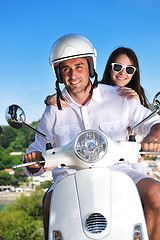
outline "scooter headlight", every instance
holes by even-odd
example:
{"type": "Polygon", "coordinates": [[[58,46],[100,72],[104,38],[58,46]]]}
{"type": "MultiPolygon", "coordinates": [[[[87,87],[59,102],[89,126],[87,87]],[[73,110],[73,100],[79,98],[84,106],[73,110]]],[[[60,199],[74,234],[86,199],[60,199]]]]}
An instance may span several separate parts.
{"type": "Polygon", "coordinates": [[[90,130],[80,133],[76,139],[74,148],[75,150],[76,155],[82,160],[89,163],[93,163],[97,161],[103,157],[107,151],[107,148],[108,144],[107,140],[103,134],[95,130],[90,130]]]}

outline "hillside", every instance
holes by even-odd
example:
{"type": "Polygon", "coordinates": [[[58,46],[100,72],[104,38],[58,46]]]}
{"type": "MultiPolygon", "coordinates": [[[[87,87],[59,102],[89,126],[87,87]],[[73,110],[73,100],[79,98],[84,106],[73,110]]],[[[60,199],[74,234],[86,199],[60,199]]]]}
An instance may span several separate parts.
{"type": "MultiPolygon", "coordinates": [[[[13,165],[21,163],[22,156],[20,155],[10,155],[11,152],[20,152],[25,153],[30,144],[34,141],[35,133],[23,126],[19,129],[17,130],[9,126],[0,126],[0,170],[2,170],[6,168],[11,168],[12,166],[13,165]]],[[[34,121],[31,125],[32,127],[37,128],[39,121],[35,122],[34,121]]]]}

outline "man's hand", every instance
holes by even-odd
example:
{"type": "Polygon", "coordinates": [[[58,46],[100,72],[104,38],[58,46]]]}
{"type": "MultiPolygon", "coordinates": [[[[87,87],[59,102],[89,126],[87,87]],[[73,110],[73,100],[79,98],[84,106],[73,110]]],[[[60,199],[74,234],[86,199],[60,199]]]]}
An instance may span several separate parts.
{"type": "MultiPolygon", "coordinates": [[[[142,150],[143,151],[156,151],[156,152],[160,151],[160,143],[156,141],[153,139],[148,140],[148,143],[147,141],[146,143],[147,139],[144,139],[141,144],[142,150]]],[[[143,155],[143,157],[155,157],[158,155],[152,155],[147,154],[143,155]]]]}
{"type": "MultiPolygon", "coordinates": [[[[34,151],[36,152],[32,152],[24,155],[24,161],[25,163],[37,161],[36,162],[43,160],[42,153],[38,151],[34,151]]],[[[27,168],[30,173],[34,173],[38,171],[39,171],[40,168],[44,166],[44,164],[40,163],[42,164],[36,164],[28,166],[27,168]]]]}
{"type": "MultiPolygon", "coordinates": [[[[141,144],[142,150],[143,151],[160,151],[160,123],[158,123],[153,126],[152,127],[149,134],[144,138],[141,144]]],[[[155,157],[158,155],[152,155],[147,154],[143,155],[143,157],[155,157]]]]}

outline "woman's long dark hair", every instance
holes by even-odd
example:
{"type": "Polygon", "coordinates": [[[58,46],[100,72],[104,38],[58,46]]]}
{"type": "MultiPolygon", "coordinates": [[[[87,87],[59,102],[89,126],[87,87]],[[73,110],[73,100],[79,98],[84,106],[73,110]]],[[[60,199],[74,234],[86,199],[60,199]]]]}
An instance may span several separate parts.
{"type": "Polygon", "coordinates": [[[111,70],[111,63],[115,62],[116,58],[121,55],[123,54],[127,55],[132,62],[134,67],[136,67],[136,71],[132,77],[131,81],[125,86],[131,88],[134,90],[138,93],[140,100],[141,104],[146,107],[149,108],[149,102],[145,94],[144,90],[140,84],[140,76],[139,65],[137,57],[134,52],[130,48],[120,47],[113,51],[108,60],[103,76],[102,81],[101,79],[100,83],[111,85],[113,86],[115,85],[110,76],[111,70]]]}

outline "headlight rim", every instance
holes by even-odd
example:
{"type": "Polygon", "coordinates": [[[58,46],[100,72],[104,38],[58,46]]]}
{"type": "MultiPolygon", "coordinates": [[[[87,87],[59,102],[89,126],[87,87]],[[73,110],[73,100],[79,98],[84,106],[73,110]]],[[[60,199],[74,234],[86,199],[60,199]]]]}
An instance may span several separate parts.
{"type": "Polygon", "coordinates": [[[106,136],[101,132],[97,130],[89,129],[90,130],[86,130],[78,134],[74,142],[74,151],[77,157],[82,161],[89,164],[93,164],[97,162],[104,157],[108,150],[108,142],[106,136]],[[105,144],[105,150],[100,158],[99,156],[98,158],[93,160],[94,161],[89,161],[81,156],[77,151],[76,147],[77,145],[77,143],[81,135],[87,133],[91,133],[91,132],[96,134],[100,136],[103,140],[105,144]]]}

